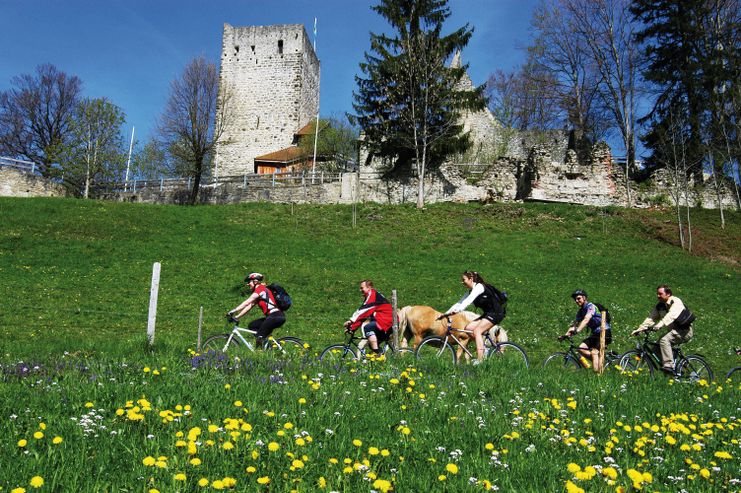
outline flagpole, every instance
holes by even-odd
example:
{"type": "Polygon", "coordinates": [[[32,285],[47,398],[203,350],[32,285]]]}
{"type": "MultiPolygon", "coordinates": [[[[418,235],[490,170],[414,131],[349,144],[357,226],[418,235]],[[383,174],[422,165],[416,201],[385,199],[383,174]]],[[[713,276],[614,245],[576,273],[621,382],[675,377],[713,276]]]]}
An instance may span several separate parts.
{"type": "MultiPolygon", "coordinates": [[[[317,111],[315,129],[315,133],[314,148],[312,166],[312,183],[314,182],[317,154],[317,149],[319,126],[319,90],[316,98],[318,98],[317,105],[317,111]]],[[[316,56],[317,25],[317,19],[315,16],[314,23],[314,36],[313,47],[316,56]]],[[[321,66],[319,69],[319,79],[320,75],[321,66]]],[[[319,81],[317,81],[317,85],[319,85],[319,81]]],[[[318,60],[318,54],[317,57],[318,60]]]]}
{"type": "Polygon", "coordinates": [[[127,191],[127,185],[129,177],[130,167],[131,156],[133,148],[134,136],[135,128],[136,127],[132,126],[132,132],[129,152],[128,155],[127,165],[126,169],[124,187],[124,191],[127,191]]]}

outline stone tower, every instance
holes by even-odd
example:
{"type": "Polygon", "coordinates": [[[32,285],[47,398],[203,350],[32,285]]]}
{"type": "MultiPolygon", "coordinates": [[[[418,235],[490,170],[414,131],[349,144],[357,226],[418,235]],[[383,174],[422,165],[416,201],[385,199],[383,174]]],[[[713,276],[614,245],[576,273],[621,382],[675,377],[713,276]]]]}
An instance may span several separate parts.
{"type": "Polygon", "coordinates": [[[229,91],[230,115],[216,149],[214,160],[214,174],[220,176],[238,175],[254,172],[254,157],[274,152],[291,146],[298,131],[315,119],[318,112],[320,64],[302,24],[262,26],[234,27],[225,23],[223,34],[219,92],[229,91]]]}

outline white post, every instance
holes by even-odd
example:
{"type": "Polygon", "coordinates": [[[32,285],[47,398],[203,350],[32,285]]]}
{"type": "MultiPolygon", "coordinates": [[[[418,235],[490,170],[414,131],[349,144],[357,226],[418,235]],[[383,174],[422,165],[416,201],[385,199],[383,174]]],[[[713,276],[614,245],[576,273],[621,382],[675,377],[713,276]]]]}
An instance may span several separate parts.
{"type": "Polygon", "coordinates": [[[149,345],[152,345],[154,341],[157,306],[160,277],[161,264],[158,262],[153,263],[153,270],[150,294],[150,299],[147,332],[147,336],[149,345]]]}
{"type": "Polygon", "coordinates": [[[124,187],[124,192],[126,192],[128,179],[129,179],[130,168],[130,164],[131,156],[133,148],[134,136],[135,127],[132,126],[132,134],[130,143],[130,147],[128,155],[127,165],[126,169],[124,187]]]}
{"type": "Polygon", "coordinates": [[[399,336],[398,317],[398,313],[397,311],[398,307],[397,296],[397,292],[394,288],[392,291],[392,329],[394,349],[398,349],[400,347],[399,336]]]}
{"type": "Polygon", "coordinates": [[[199,352],[201,351],[202,335],[203,313],[203,306],[200,306],[199,318],[198,327],[197,350],[199,352]]]}

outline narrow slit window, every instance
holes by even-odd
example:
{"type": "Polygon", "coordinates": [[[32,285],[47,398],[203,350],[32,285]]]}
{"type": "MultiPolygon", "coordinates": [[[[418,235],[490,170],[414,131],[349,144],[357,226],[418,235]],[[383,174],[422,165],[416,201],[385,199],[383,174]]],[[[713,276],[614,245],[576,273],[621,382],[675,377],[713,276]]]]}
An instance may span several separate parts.
{"type": "Polygon", "coordinates": [[[283,40],[278,40],[278,54],[283,54],[283,40]]]}

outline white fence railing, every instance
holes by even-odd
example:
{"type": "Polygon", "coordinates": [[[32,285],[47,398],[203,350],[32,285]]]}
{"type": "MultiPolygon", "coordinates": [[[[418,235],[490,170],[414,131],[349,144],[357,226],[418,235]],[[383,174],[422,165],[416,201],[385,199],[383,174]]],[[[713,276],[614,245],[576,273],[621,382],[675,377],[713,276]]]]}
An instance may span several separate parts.
{"type": "Polygon", "coordinates": [[[42,170],[41,166],[33,162],[9,158],[10,157],[0,157],[0,167],[5,168],[13,169],[19,171],[34,174],[40,174],[42,170]]]}
{"type": "MultiPolygon", "coordinates": [[[[324,172],[320,171],[312,172],[301,172],[278,173],[268,174],[257,174],[253,173],[240,175],[224,176],[215,179],[205,178],[200,183],[200,188],[217,188],[223,185],[230,184],[244,189],[253,188],[267,188],[291,186],[303,186],[337,182],[342,180],[342,173],[324,172]]],[[[134,193],[146,190],[171,191],[181,189],[191,189],[193,184],[193,178],[189,177],[185,178],[180,177],[176,178],[165,178],[141,180],[136,179],[127,181],[98,183],[98,188],[109,192],[119,192],[134,193]]]]}

